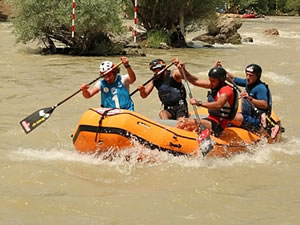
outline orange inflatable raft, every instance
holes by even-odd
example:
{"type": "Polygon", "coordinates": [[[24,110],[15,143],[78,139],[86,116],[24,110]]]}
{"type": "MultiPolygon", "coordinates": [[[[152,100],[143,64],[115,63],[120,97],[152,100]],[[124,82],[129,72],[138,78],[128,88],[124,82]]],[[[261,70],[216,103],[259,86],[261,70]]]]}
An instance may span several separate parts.
{"type": "MultiPolygon", "coordinates": [[[[91,108],[82,115],[72,135],[75,148],[78,152],[85,153],[95,153],[105,151],[112,149],[117,151],[137,145],[141,145],[147,148],[168,152],[175,155],[191,155],[196,156],[203,153],[199,149],[199,145],[197,139],[197,133],[180,129],[174,127],[176,122],[175,120],[171,126],[148,118],[136,112],[120,109],[95,108],[91,108]]],[[[246,151],[248,150],[249,145],[256,144],[263,137],[243,129],[235,127],[230,127],[225,129],[220,137],[209,136],[213,144],[211,149],[207,152],[206,156],[219,156],[226,157],[234,153],[246,151]]],[[[281,129],[276,138],[277,139],[271,140],[276,142],[280,140],[281,129]]],[[[275,120],[280,122],[276,115],[272,115],[275,120]]]]}

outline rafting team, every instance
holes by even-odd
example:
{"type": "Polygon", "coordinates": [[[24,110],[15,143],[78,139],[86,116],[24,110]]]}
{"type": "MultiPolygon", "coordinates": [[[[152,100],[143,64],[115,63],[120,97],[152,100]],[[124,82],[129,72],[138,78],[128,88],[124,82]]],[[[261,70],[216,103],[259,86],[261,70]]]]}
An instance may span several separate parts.
{"type": "MultiPolygon", "coordinates": [[[[228,72],[223,68],[220,61],[217,61],[214,67],[209,70],[208,75],[208,80],[203,80],[192,74],[187,70],[184,62],[178,60],[178,58],[174,58],[171,62],[178,67],[173,70],[168,70],[165,62],[161,59],[155,59],[149,63],[150,70],[153,72],[155,78],[145,85],[138,86],[138,90],[142,98],[146,98],[152,91],[154,87],[157,89],[159,98],[165,108],[159,113],[160,119],[173,119],[178,121],[175,127],[191,131],[198,131],[200,123],[210,130],[211,134],[217,137],[221,135],[223,130],[229,126],[237,126],[253,132],[260,132],[267,116],[271,116],[272,106],[272,98],[268,85],[261,81],[262,68],[256,64],[251,64],[245,67],[246,79],[239,78],[228,72]],[[208,116],[198,121],[191,118],[188,110],[187,95],[186,90],[182,82],[184,79],[196,86],[209,89],[207,101],[199,101],[194,97],[189,100],[190,104],[208,109],[208,116]],[[236,86],[245,87],[245,91],[241,91],[240,96],[242,100],[241,112],[237,112],[238,104],[238,95],[236,86]],[[227,83],[227,79],[231,81],[231,85],[227,83]]],[[[120,68],[116,66],[110,61],[105,61],[101,63],[99,68],[100,74],[104,79],[99,81],[92,87],[86,84],[81,85],[82,94],[85,98],[89,98],[95,95],[96,93],[101,92],[101,107],[110,108],[120,108],[134,111],[134,105],[129,93],[129,85],[136,81],[136,77],[127,57],[121,57],[121,61],[127,71],[126,75],[120,75],[120,68]]],[[[271,136],[276,136],[278,130],[273,129],[271,136]]]]}

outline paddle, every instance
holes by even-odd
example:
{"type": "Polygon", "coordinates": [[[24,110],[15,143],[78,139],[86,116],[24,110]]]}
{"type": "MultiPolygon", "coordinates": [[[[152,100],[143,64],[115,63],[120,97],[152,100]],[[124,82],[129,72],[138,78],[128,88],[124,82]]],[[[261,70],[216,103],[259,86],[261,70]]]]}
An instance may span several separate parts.
{"type": "MultiPolygon", "coordinates": [[[[260,120],[260,122],[262,126],[263,129],[270,135],[272,139],[276,139],[275,138],[280,128],[278,124],[275,120],[264,113],[260,112],[254,104],[247,98],[245,98],[248,103],[250,104],[257,116],[261,118],[262,114],[264,114],[266,120],[262,122],[262,120],[260,120]]],[[[233,80],[228,76],[227,75],[227,80],[232,83],[237,90],[241,93],[242,91],[233,80]]]]}
{"type": "MultiPolygon", "coordinates": [[[[213,148],[212,143],[210,137],[210,133],[209,129],[202,124],[198,113],[197,111],[197,107],[195,105],[191,105],[193,106],[193,108],[199,128],[198,141],[200,145],[200,149],[202,153],[203,157],[204,156],[209,153],[209,151],[213,148]],[[207,145],[207,143],[203,143],[204,140],[209,141],[207,145]]],[[[193,97],[186,75],[183,68],[181,66],[181,72],[184,78],[188,91],[188,93],[191,100],[193,97]]]]}
{"type": "MultiPolygon", "coordinates": [[[[80,89],[65,99],[55,105],[51,107],[42,108],[31,114],[21,121],[20,120],[20,124],[24,130],[26,134],[27,134],[40,125],[46,121],[51,115],[56,108],[64,103],[76,95],[80,92],[81,92],[81,89],[80,89]]],[[[103,74],[89,83],[88,85],[90,85],[92,84],[103,77],[117,67],[123,63],[121,62],[120,62],[114,66],[114,67],[107,71],[103,74]]]]}
{"type": "MultiPolygon", "coordinates": [[[[148,80],[144,83],[143,82],[143,86],[147,85],[149,83],[160,75],[164,73],[163,72],[173,65],[174,63],[172,62],[169,64],[161,70],[150,79],[148,80]]],[[[138,88],[136,89],[131,93],[130,92],[130,96],[134,95],[139,89],[138,88]]]]}

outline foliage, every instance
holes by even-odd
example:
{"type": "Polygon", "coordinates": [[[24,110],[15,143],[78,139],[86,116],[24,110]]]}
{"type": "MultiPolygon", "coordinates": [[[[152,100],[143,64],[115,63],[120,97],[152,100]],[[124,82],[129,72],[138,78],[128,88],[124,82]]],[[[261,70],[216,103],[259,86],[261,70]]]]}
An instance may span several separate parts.
{"type": "Polygon", "coordinates": [[[295,10],[298,14],[299,16],[300,14],[300,0],[287,0],[287,2],[286,6],[288,10],[295,10]]]}
{"type": "Polygon", "coordinates": [[[218,0],[218,6],[223,8],[226,4],[226,11],[231,13],[235,13],[237,6],[240,10],[240,12],[245,12],[245,10],[249,10],[253,7],[255,11],[259,14],[267,14],[284,13],[293,10],[299,11],[300,0],[218,0]]]}
{"type": "MultiPolygon", "coordinates": [[[[212,13],[215,13],[216,1],[217,0],[162,0],[164,1],[157,0],[138,0],[138,16],[139,20],[143,25],[147,31],[164,29],[169,30],[175,25],[179,24],[180,20],[180,15],[184,15],[184,23],[185,27],[190,24],[194,21],[205,18],[212,13]]],[[[133,6],[134,4],[134,0],[131,0],[133,6]]]]}
{"type": "Polygon", "coordinates": [[[161,42],[167,43],[169,42],[169,38],[165,31],[161,30],[153,30],[155,31],[148,32],[147,35],[147,46],[151,48],[159,48],[161,42]]]}
{"type": "Polygon", "coordinates": [[[88,54],[96,49],[98,54],[103,54],[102,49],[106,45],[105,54],[109,54],[109,49],[114,49],[113,43],[110,40],[109,35],[114,33],[117,34],[121,32],[121,19],[116,15],[120,15],[120,0],[76,0],[75,38],[71,38],[72,1],[68,0],[18,0],[9,0],[14,8],[14,13],[15,17],[13,21],[14,31],[18,42],[26,43],[32,41],[37,40],[45,44],[45,46],[55,51],[57,42],[71,48],[74,54],[88,54]]]}

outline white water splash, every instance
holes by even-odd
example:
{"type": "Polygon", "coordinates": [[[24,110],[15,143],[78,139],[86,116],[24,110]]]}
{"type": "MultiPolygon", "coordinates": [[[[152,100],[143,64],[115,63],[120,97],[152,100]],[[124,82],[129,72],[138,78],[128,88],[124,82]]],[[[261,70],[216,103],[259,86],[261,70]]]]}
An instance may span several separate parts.
{"type": "Polygon", "coordinates": [[[295,145],[300,146],[300,142],[299,139],[293,139],[286,143],[282,144],[277,144],[271,145],[263,143],[254,147],[250,147],[250,151],[246,153],[238,154],[232,156],[228,158],[208,158],[188,156],[174,156],[165,152],[161,152],[157,150],[152,150],[139,147],[130,148],[117,152],[109,151],[99,154],[93,154],[89,155],[85,154],[81,154],[75,151],[60,149],[53,149],[49,150],[43,149],[19,149],[10,153],[10,158],[15,161],[46,161],[82,163],[84,165],[99,165],[112,168],[121,174],[129,175],[138,168],[153,167],[160,167],[160,169],[166,169],[173,166],[185,168],[208,168],[210,169],[226,167],[231,167],[239,165],[250,166],[254,166],[260,164],[266,164],[273,163],[272,154],[274,153],[295,154],[300,154],[300,148],[298,147],[293,151],[289,150],[295,145]],[[286,149],[285,145],[290,145],[286,149]]]}
{"type": "Polygon", "coordinates": [[[295,39],[300,39],[300,32],[292,31],[284,32],[286,31],[279,31],[280,37],[284,38],[295,39]]]}
{"type": "Polygon", "coordinates": [[[293,85],[294,83],[294,81],[289,78],[288,75],[282,75],[282,74],[280,75],[274,72],[266,72],[262,75],[265,77],[271,80],[275,83],[289,85],[293,85]]]}

